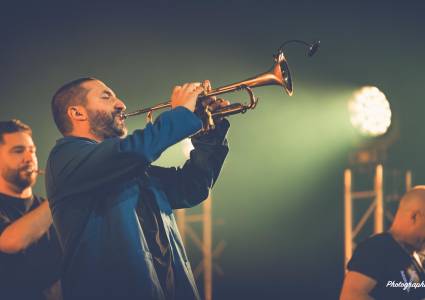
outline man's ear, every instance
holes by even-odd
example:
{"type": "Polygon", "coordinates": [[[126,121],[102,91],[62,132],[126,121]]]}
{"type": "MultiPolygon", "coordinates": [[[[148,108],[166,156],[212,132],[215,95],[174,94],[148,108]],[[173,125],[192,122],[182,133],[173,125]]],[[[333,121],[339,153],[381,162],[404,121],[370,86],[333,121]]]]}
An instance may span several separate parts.
{"type": "Polygon", "coordinates": [[[84,106],[78,105],[74,105],[76,106],[69,106],[67,109],[67,114],[71,121],[73,120],[76,121],[84,121],[88,119],[87,111],[84,106]]]}
{"type": "Polygon", "coordinates": [[[418,210],[415,210],[411,212],[411,219],[413,223],[414,224],[415,224],[420,216],[418,216],[422,213],[418,210]]]}

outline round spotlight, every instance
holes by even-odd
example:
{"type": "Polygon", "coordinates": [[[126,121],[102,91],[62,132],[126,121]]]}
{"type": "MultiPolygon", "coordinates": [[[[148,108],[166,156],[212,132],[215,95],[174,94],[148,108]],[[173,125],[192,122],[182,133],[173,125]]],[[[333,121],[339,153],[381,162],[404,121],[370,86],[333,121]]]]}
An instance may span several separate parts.
{"type": "Polygon", "coordinates": [[[377,136],[385,134],[391,123],[391,111],[389,103],[385,95],[378,88],[370,86],[366,86],[355,92],[348,105],[350,116],[350,120],[353,126],[359,130],[363,134],[371,136],[377,136]]]}

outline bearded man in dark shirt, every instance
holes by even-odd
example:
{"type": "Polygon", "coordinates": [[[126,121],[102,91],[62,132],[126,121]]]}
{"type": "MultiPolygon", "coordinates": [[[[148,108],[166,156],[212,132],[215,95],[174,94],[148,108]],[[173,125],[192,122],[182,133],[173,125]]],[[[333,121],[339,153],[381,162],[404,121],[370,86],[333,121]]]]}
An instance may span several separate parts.
{"type": "Polygon", "coordinates": [[[22,300],[61,299],[60,286],[58,282],[61,260],[61,252],[52,223],[51,213],[48,205],[48,201],[33,194],[32,187],[36,181],[38,164],[37,166],[36,147],[32,139],[32,133],[30,127],[17,120],[0,121],[0,299],[11,300],[22,300]]]}

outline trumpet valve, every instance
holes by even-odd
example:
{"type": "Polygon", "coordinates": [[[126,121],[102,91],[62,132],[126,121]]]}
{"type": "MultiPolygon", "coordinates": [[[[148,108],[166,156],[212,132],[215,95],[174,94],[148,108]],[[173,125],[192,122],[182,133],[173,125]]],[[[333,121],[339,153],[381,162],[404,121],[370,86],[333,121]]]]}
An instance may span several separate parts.
{"type": "Polygon", "coordinates": [[[212,113],[210,109],[210,105],[207,105],[204,111],[206,116],[207,122],[207,126],[206,130],[210,130],[215,128],[215,125],[212,113]]]}
{"type": "Polygon", "coordinates": [[[151,109],[147,114],[146,118],[146,122],[149,123],[153,123],[153,112],[151,109]]]}

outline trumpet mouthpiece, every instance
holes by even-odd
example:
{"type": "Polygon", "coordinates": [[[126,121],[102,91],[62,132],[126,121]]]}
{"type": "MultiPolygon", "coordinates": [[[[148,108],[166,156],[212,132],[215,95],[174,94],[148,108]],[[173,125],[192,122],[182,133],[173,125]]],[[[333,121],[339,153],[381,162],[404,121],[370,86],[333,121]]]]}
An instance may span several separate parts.
{"type": "Polygon", "coordinates": [[[44,175],[45,173],[45,171],[40,169],[38,170],[29,170],[28,173],[35,173],[39,175],[44,175]]]}

